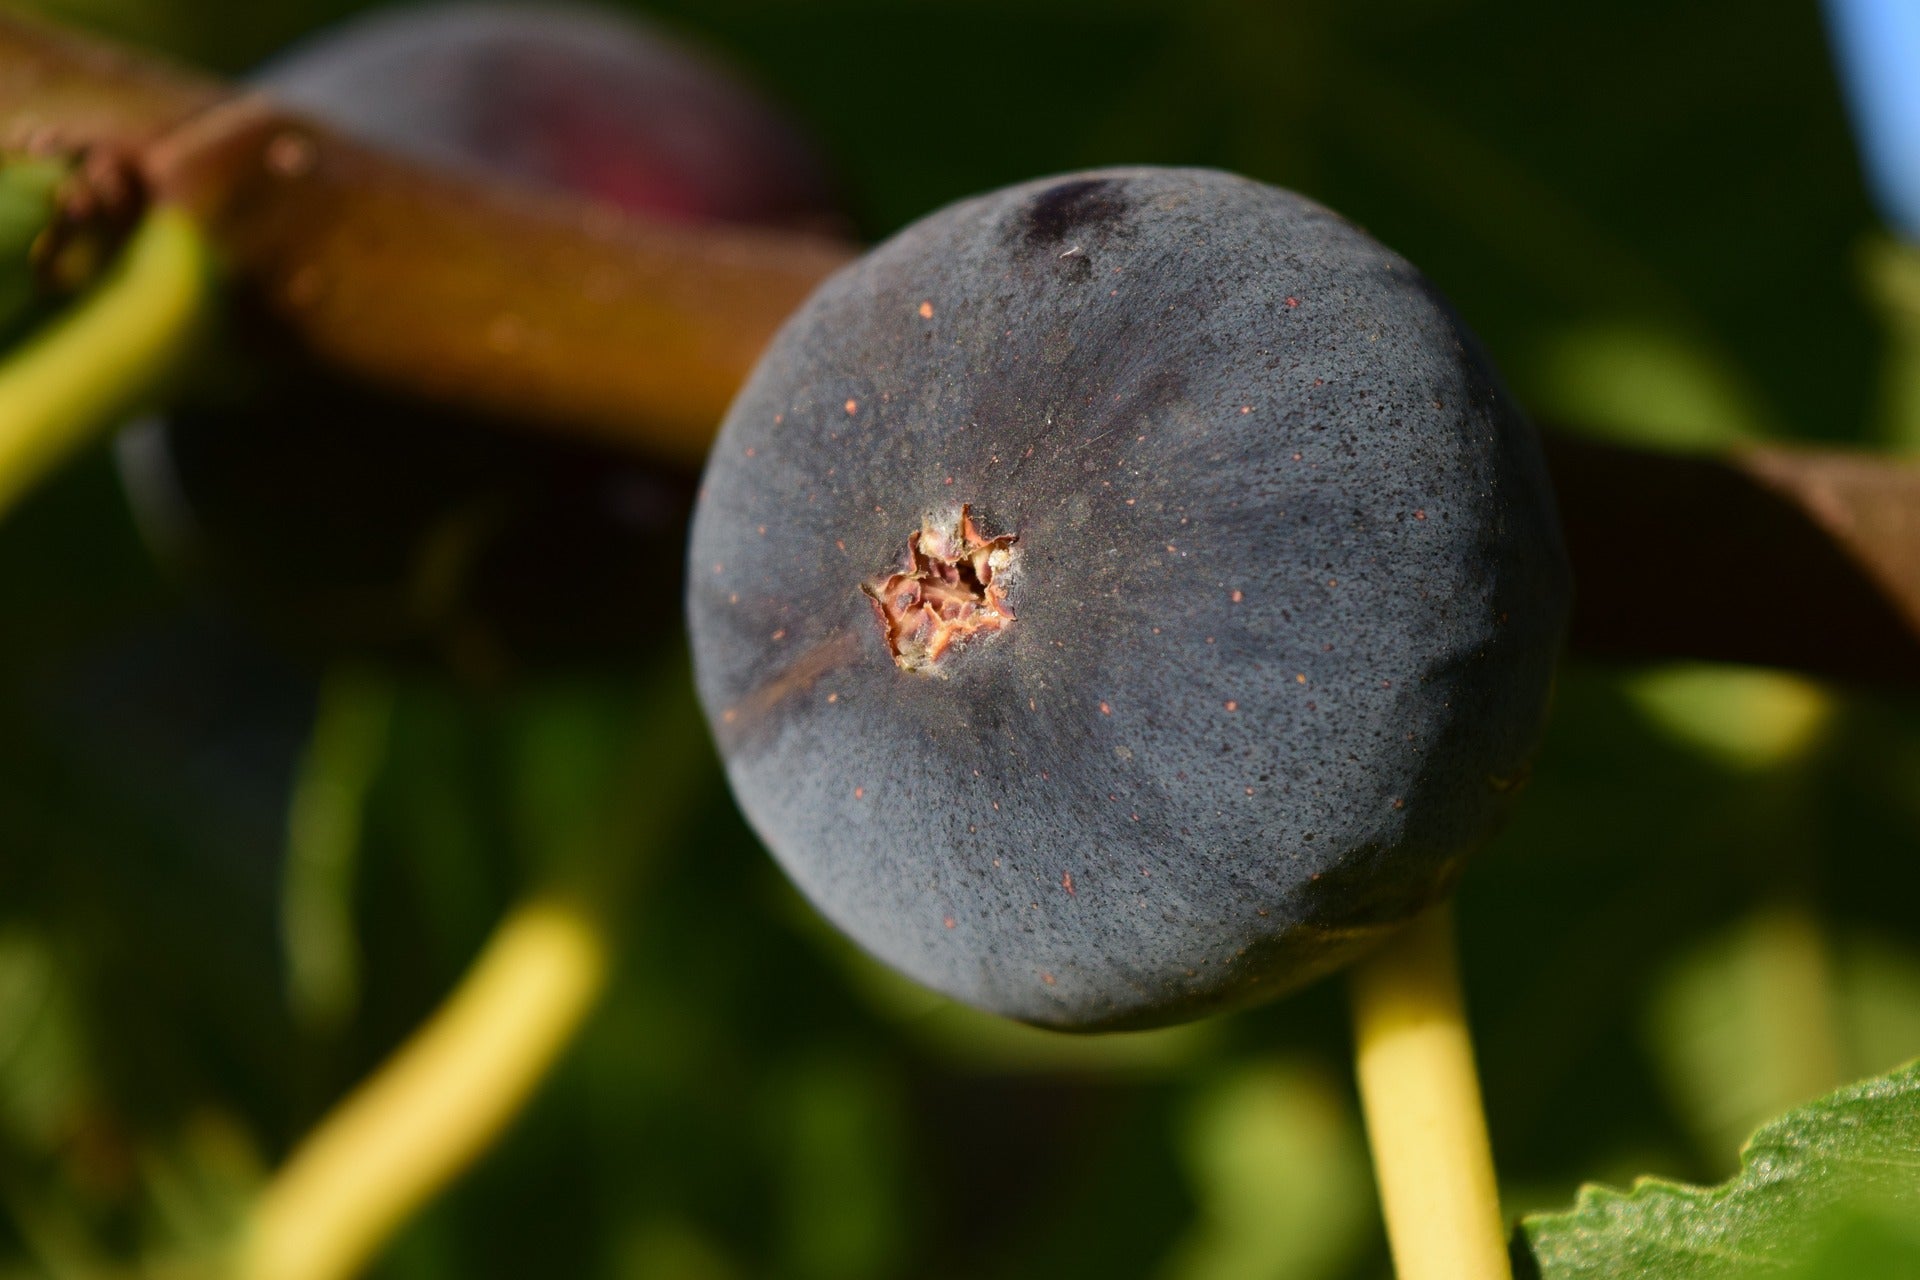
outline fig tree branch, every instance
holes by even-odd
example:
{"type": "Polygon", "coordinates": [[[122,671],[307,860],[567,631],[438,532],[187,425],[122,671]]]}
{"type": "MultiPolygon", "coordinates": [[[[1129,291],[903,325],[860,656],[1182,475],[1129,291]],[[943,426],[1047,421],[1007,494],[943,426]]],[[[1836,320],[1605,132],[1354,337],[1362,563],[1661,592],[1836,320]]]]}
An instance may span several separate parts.
{"type": "Polygon", "coordinates": [[[105,147],[136,151],[230,94],[220,81],[182,69],[151,55],[136,52],[11,12],[0,11],[0,145],[9,150],[36,150],[46,144],[105,147]]]}
{"type": "Polygon", "coordinates": [[[1865,453],[1767,447],[1714,456],[1669,455],[1549,433],[1545,439],[1576,580],[1573,647],[1587,656],[1630,661],[1685,658],[1774,665],[1842,679],[1902,684],[1920,683],[1920,465],[1865,453]]]}

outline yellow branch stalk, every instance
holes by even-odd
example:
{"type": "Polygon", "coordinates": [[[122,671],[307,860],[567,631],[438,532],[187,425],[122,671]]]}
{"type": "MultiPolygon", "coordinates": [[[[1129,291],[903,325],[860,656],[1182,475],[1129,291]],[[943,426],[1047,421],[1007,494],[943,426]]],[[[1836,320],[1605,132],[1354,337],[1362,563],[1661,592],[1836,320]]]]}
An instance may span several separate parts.
{"type": "Polygon", "coordinates": [[[331,1113],[295,1152],[262,1196],[242,1245],[239,1280],[343,1280],[363,1269],[395,1229],[485,1150],[516,1113],[572,1039],[605,985],[609,948],[599,922],[588,911],[556,897],[519,906],[501,925],[455,993],[385,1066],[331,1113]]]}
{"type": "Polygon", "coordinates": [[[198,230],[183,212],[163,205],[149,212],[102,279],[84,296],[0,360],[0,513],[4,513],[25,491],[92,436],[116,424],[169,376],[187,349],[210,296],[209,256],[198,230]]]}
{"type": "Polygon", "coordinates": [[[1397,1280],[1512,1280],[1504,1227],[1454,950],[1451,908],[1443,905],[1414,922],[1358,966],[1351,977],[1359,1086],[1397,1280]]]}

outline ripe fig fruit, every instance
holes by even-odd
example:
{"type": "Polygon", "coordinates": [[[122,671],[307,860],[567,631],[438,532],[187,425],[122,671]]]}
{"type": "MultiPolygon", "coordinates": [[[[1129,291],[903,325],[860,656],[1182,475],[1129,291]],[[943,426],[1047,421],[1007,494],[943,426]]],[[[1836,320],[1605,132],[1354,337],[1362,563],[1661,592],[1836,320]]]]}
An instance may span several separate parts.
{"type": "Polygon", "coordinates": [[[953,205],[908,228],[829,280],[783,330],[732,407],[703,479],[691,540],[688,601],[699,689],[745,814],[804,893],[858,944],[925,985],[982,1008],[1054,1028],[1096,1029],[1164,1024],[1281,993],[1334,969],[1443,895],[1507,810],[1536,750],[1568,607],[1569,575],[1538,441],[1459,318],[1418,271],[1334,213],[1291,193],[1211,170],[1137,168],[1052,177],[953,205]]]}
{"type": "MultiPolygon", "coordinates": [[[[494,676],[527,667],[618,658],[672,630],[681,568],[693,476],[604,444],[568,439],[411,402],[303,367],[266,337],[250,363],[267,373],[231,400],[182,406],[123,437],[122,473],[143,523],[166,558],[187,564],[284,642],[309,650],[429,663],[471,676],[494,676]]],[[[824,166],[774,108],[697,54],[627,17],[567,6],[456,3],[368,16],[316,37],[268,67],[255,82],[293,108],[378,146],[515,183],[574,194],[653,218],[821,225],[838,221],[824,166]]]]}

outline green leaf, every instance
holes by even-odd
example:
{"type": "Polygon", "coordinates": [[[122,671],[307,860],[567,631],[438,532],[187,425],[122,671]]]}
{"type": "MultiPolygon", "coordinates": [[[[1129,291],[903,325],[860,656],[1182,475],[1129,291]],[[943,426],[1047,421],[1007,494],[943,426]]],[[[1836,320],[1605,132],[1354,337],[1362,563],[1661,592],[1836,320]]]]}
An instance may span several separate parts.
{"type": "Polygon", "coordinates": [[[1920,1272],[1920,1225],[1890,1213],[1843,1215],[1830,1232],[1823,1236],[1804,1263],[1787,1272],[1783,1280],[1910,1280],[1920,1272]]]}
{"type": "Polygon", "coordinates": [[[1532,1215],[1521,1229],[1541,1280],[1589,1280],[1653,1276],[1666,1280],[1731,1280],[1736,1277],[1826,1274],[1820,1263],[1843,1224],[1865,1220],[1909,1221],[1920,1209],[1920,1063],[1911,1063],[1892,1073],[1853,1085],[1796,1110],[1761,1129],[1743,1149],[1741,1173],[1720,1186],[1704,1188],[1645,1178],[1627,1192],[1588,1185],[1567,1213],[1532,1215]]]}
{"type": "Polygon", "coordinates": [[[1532,409],[1547,419],[1565,423],[1579,430],[1652,448],[1699,450],[1722,448],[1775,434],[1755,393],[1711,341],[1672,327],[1627,323],[1589,324],[1553,334],[1538,343],[1530,361],[1520,366],[1532,409]]]}
{"type": "Polygon", "coordinates": [[[1827,691],[1807,679],[1784,672],[1701,663],[1683,663],[1657,667],[1629,676],[1621,686],[1638,710],[1670,738],[1733,768],[1755,770],[1787,764],[1804,755],[1830,723],[1836,703],[1827,691]]]}

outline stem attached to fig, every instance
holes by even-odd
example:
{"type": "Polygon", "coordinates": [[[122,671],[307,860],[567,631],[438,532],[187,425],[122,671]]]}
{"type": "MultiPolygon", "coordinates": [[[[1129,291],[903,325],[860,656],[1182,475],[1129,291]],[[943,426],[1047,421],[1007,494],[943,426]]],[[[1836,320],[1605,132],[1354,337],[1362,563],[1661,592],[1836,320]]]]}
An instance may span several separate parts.
{"type": "Polygon", "coordinates": [[[1455,955],[1451,906],[1441,905],[1413,922],[1356,967],[1350,978],[1357,1047],[1357,1076],[1397,1280],[1510,1280],[1511,1271],[1492,1160],[1455,955]]]}
{"type": "Polygon", "coordinates": [[[573,1038],[604,986],[611,951],[602,921],[575,901],[555,896],[524,903],[504,920],[454,995],[381,1070],[339,1106],[300,1146],[257,1204],[236,1274],[243,1280],[338,1280],[358,1273],[396,1228],[479,1155],[506,1126],[573,1038]]]}
{"type": "Polygon", "coordinates": [[[28,487],[97,431],[113,425],[164,382],[188,350],[211,294],[208,255],[197,228],[178,210],[162,205],[151,210],[100,281],[73,305],[27,339],[0,364],[0,512],[4,512],[28,487]]]}

